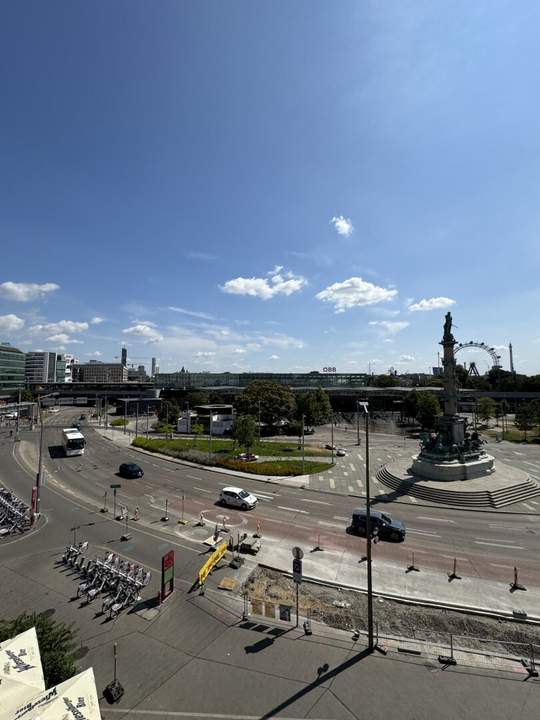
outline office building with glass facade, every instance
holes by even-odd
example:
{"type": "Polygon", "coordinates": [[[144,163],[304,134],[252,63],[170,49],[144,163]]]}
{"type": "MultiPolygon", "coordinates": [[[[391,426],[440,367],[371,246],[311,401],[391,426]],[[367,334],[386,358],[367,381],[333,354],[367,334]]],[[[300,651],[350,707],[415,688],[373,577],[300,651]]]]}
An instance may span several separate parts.
{"type": "Polygon", "coordinates": [[[6,343],[0,345],[0,392],[4,393],[25,387],[25,353],[14,347],[6,343]]]}

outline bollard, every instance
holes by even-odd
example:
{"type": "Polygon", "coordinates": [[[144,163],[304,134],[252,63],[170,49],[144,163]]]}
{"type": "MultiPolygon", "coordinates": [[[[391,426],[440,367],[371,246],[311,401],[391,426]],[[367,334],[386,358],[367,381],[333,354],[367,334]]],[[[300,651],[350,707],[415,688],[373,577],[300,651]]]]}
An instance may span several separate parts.
{"type": "Polygon", "coordinates": [[[404,572],[408,573],[414,571],[419,572],[419,568],[415,565],[415,555],[413,551],[411,554],[412,555],[411,562],[407,567],[406,571],[404,572]]]}
{"type": "Polygon", "coordinates": [[[226,518],[224,515],[222,519],[222,524],[221,531],[225,532],[229,532],[229,530],[226,525],[226,518]]]}
{"type": "Polygon", "coordinates": [[[106,513],[108,512],[107,501],[107,490],[104,494],[104,504],[102,508],[100,509],[100,513],[106,513]]]}
{"type": "Polygon", "coordinates": [[[461,580],[461,576],[457,575],[457,558],[454,558],[453,564],[453,568],[452,572],[448,574],[448,581],[450,582],[455,579],[459,580],[460,578],[461,580]]]}
{"type": "Polygon", "coordinates": [[[311,622],[308,618],[303,624],[304,634],[308,636],[312,635],[311,622]]]}
{"type": "Polygon", "coordinates": [[[526,591],[527,589],[525,586],[519,583],[518,572],[518,568],[514,566],[514,576],[513,583],[510,584],[510,591],[512,592],[517,590],[526,591]]]}
{"type": "Polygon", "coordinates": [[[134,521],[138,521],[140,518],[140,510],[138,505],[135,509],[133,518],[131,519],[134,521]]]}
{"type": "Polygon", "coordinates": [[[165,514],[161,517],[161,521],[163,522],[167,522],[169,521],[168,512],[168,499],[165,499],[165,514]]]}
{"type": "Polygon", "coordinates": [[[203,511],[201,511],[200,514],[199,520],[196,526],[204,527],[206,523],[205,520],[203,511]]]}
{"type": "Polygon", "coordinates": [[[318,536],[317,545],[313,548],[312,552],[323,551],[324,551],[324,548],[321,546],[320,535],[319,533],[318,536]]]}
{"type": "Polygon", "coordinates": [[[213,540],[215,544],[218,541],[219,537],[219,532],[218,527],[216,522],[215,529],[213,535],[213,540]]]}
{"type": "Polygon", "coordinates": [[[261,526],[259,520],[257,523],[257,527],[256,531],[253,536],[253,537],[257,538],[261,538],[262,537],[261,532],[261,526]]]}

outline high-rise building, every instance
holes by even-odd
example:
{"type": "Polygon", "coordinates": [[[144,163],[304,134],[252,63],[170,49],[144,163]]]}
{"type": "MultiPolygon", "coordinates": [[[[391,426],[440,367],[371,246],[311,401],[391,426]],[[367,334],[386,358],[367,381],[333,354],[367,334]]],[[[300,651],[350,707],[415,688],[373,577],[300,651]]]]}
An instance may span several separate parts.
{"type": "Polygon", "coordinates": [[[56,369],[57,363],[57,354],[53,352],[34,351],[26,353],[25,370],[26,381],[29,383],[37,383],[58,382],[56,369]]]}
{"type": "Polygon", "coordinates": [[[64,356],[61,354],[56,354],[56,361],[55,376],[56,382],[63,383],[66,381],[66,362],[64,356]]]}
{"type": "Polygon", "coordinates": [[[65,382],[69,383],[73,381],[73,374],[75,366],[79,363],[78,359],[73,355],[69,353],[65,353],[63,357],[65,362],[65,382]]]}
{"type": "Polygon", "coordinates": [[[123,347],[121,350],[121,364],[125,367],[127,367],[127,348],[123,347]]]}
{"type": "Polygon", "coordinates": [[[6,392],[25,387],[25,354],[17,348],[13,347],[8,343],[0,343],[0,391],[6,392]]]}
{"type": "Polygon", "coordinates": [[[151,375],[152,377],[155,375],[156,369],[156,358],[154,357],[152,357],[151,362],[151,375]]]}

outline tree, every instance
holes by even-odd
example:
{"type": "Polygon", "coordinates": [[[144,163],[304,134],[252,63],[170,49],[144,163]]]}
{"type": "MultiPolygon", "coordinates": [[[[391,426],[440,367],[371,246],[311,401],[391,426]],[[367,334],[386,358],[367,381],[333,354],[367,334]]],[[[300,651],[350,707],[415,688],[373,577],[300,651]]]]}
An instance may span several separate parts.
{"type": "Polygon", "coordinates": [[[497,410],[497,406],[495,402],[492,398],[486,397],[482,397],[479,401],[478,408],[478,412],[479,416],[484,422],[489,423],[490,418],[494,417],[497,410]]]}
{"type": "Polygon", "coordinates": [[[201,423],[196,423],[191,425],[191,431],[194,437],[193,438],[193,447],[195,447],[197,440],[204,432],[204,427],[201,423]]]}
{"type": "Polygon", "coordinates": [[[419,393],[416,418],[423,428],[432,430],[435,429],[437,421],[437,416],[441,414],[441,408],[438,398],[433,394],[428,392],[419,393]]]}
{"type": "Polygon", "coordinates": [[[332,408],[329,396],[327,392],[321,388],[318,388],[314,394],[315,412],[313,425],[317,426],[323,424],[328,421],[332,414],[332,408]]]}
{"type": "Polygon", "coordinates": [[[295,398],[290,388],[271,381],[254,381],[247,386],[237,400],[237,407],[240,414],[249,415],[259,417],[259,406],[261,421],[266,424],[272,426],[283,420],[287,421],[294,417],[296,406],[295,398]]]}
{"type": "Polygon", "coordinates": [[[304,415],[304,425],[310,427],[321,425],[328,420],[332,412],[332,409],[328,395],[321,387],[314,392],[310,391],[301,393],[296,396],[296,418],[300,423],[304,415]]]}
{"type": "Polygon", "coordinates": [[[411,419],[416,419],[417,414],[418,410],[418,404],[420,393],[415,390],[411,390],[405,397],[403,401],[402,412],[404,417],[411,419]]]}
{"type": "Polygon", "coordinates": [[[176,426],[180,411],[179,407],[175,401],[164,400],[161,405],[158,415],[158,419],[162,422],[169,423],[176,426]]]}
{"type": "Polygon", "coordinates": [[[386,375],[383,374],[374,376],[372,381],[372,385],[376,387],[393,387],[398,385],[398,380],[395,376],[391,375],[386,375]]]}
{"type": "Polygon", "coordinates": [[[519,406],[515,414],[514,425],[520,430],[524,432],[524,436],[525,442],[528,442],[527,432],[531,430],[535,425],[536,418],[535,415],[535,409],[532,403],[527,403],[519,406]]]}
{"type": "Polygon", "coordinates": [[[236,417],[233,434],[239,445],[244,447],[248,454],[254,443],[257,430],[257,424],[255,418],[250,415],[244,415],[236,417]]]}
{"type": "Polygon", "coordinates": [[[66,680],[76,674],[77,670],[73,653],[76,646],[75,639],[75,633],[71,627],[61,622],[57,622],[51,619],[44,614],[30,613],[24,613],[13,620],[0,620],[0,643],[13,637],[35,626],[39,645],[45,683],[47,689],[66,680]]]}
{"type": "Polygon", "coordinates": [[[35,398],[34,399],[34,395],[31,390],[27,389],[22,389],[20,395],[21,402],[33,402],[35,398]]]}
{"type": "Polygon", "coordinates": [[[205,405],[209,403],[209,396],[206,392],[198,390],[194,390],[187,393],[186,399],[189,404],[189,407],[192,408],[198,406],[205,405]]]}

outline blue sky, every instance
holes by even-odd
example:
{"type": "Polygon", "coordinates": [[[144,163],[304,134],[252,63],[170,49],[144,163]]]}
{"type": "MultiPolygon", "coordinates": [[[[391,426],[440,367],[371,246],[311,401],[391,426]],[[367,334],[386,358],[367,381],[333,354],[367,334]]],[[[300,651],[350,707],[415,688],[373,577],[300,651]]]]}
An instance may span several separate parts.
{"type": "MultiPolygon", "coordinates": [[[[26,349],[66,350],[82,360],[116,358],[124,342],[135,365],[157,356],[161,369],[309,371],[331,365],[344,371],[426,370],[435,364],[445,311],[452,309],[457,339],[483,341],[500,348],[503,365],[508,367],[506,344],[512,340],[517,370],[539,373],[540,166],[538,2],[353,1],[280,3],[259,1],[63,2],[50,1],[5,4],[0,28],[2,111],[0,115],[0,338],[26,349]]],[[[470,355],[483,370],[488,366],[481,356],[470,355]]]]}

